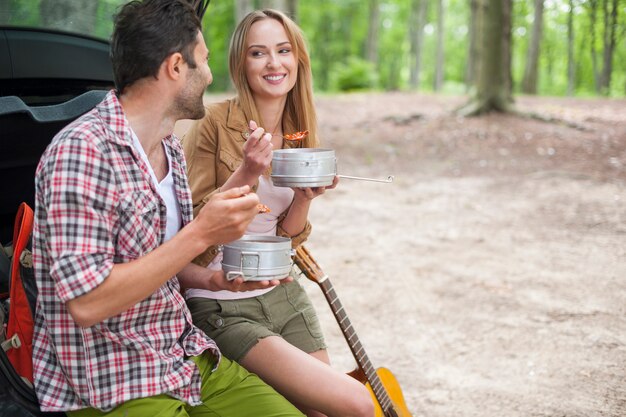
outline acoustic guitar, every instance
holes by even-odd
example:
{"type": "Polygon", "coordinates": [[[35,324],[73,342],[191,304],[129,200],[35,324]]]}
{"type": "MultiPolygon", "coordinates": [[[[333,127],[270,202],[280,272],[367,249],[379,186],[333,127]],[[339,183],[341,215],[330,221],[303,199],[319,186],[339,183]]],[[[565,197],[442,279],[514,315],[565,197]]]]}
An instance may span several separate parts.
{"type": "Polygon", "coordinates": [[[407,407],[400,387],[394,375],[386,368],[375,369],[369,359],[338,297],[328,276],[322,270],[305,247],[301,245],[296,251],[294,262],[306,277],[320,286],[350,349],[358,365],[349,375],[365,384],[373,398],[376,410],[375,417],[412,417],[407,407]]]}

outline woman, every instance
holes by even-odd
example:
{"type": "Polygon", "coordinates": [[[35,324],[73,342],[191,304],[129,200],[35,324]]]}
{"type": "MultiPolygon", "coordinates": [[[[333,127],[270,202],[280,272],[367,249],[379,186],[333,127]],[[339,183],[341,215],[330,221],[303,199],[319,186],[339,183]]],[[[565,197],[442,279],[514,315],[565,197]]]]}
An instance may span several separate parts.
{"type": "MultiPolygon", "coordinates": [[[[195,124],[183,140],[195,210],[199,210],[215,192],[248,184],[257,192],[261,201],[270,208],[270,213],[259,214],[249,227],[246,234],[288,236],[295,248],[306,239],[311,229],[307,216],[312,199],[335,187],[337,179],[328,187],[295,189],[274,187],[269,177],[272,149],[297,146],[314,147],[318,145],[316,117],[313,102],[310,62],[302,33],[293,21],[280,12],[268,9],[249,13],[235,29],[230,47],[229,70],[238,94],[236,98],[209,106],[205,118],[195,124]],[[283,140],[285,134],[308,129],[309,134],[300,144],[283,140]]],[[[372,399],[362,384],[329,366],[329,358],[316,314],[305,292],[299,283],[288,277],[281,285],[268,289],[243,292],[216,291],[200,288],[187,288],[186,296],[195,324],[215,340],[224,354],[260,376],[309,416],[374,416],[372,399]]],[[[215,273],[221,274],[221,255],[217,248],[211,248],[195,260],[215,273]]]]}

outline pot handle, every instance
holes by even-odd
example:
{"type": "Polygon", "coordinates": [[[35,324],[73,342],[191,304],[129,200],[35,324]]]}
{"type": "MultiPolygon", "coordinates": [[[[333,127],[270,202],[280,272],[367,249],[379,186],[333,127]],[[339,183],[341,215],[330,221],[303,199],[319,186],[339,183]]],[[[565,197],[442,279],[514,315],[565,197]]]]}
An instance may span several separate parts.
{"type": "Polygon", "coordinates": [[[231,281],[232,280],[239,276],[241,276],[244,278],[244,282],[246,280],[246,276],[244,275],[242,271],[230,271],[226,273],[226,276],[227,280],[231,281]]]}
{"type": "Polygon", "coordinates": [[[350,176],[337,174],[337,177],[341,178],[359,180],[369,181],[376,182],[389,183],[393,182],[394,178],[394,176],[393,175],[389,175],[386,179],[378,179],[362,177],[350,176]]]}
{"type": "Polygon", "coordinates": [[[230,271],[226,273],[227,280],[232,280],[239,276],[243,277],[244,281],[248,281],[250,279],[259,275],[260,271],[259,272],[260,264],[260,254],[256,252],[241,251],[240,263],[240,267],[239,271],[230,271]],[[251,257],[256,257],[257,259],[256,270],[256,274],[251,276],[247,276],[243,273],[244,267],[244,261],[246,256],[251,257]]]}

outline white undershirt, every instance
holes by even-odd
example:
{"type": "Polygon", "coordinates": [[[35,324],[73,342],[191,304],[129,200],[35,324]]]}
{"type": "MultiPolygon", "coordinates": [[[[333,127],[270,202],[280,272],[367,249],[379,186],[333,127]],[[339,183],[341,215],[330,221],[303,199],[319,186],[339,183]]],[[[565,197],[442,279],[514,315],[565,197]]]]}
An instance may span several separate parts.
{"type": "Polygon", "coordinates": [[[131,130],[134,146],[146,164],[151,177],[161,198],[163,199],[166,207],[166,228],[164,242],[176,235],[182,226],[182,217],[179,202],[176,196],[171,166],[171,160],[169,154],[163,143],[163,149],[167,157],[168,171],[166,176],[159,182],[144,150],[136,134],[131,130]]]}
{"type": "MultiPolygon", "coordinates": [[[[259,176],[259,184],[256,192],[261,202],[270,208],[270,212],[257,215],[249,225],[245,233],[247,235],[266,235],[275,236],[277,227],[278,218],[290,205],[293,199],[294,192],[291,188],[283,187],[275,187],[269,177],[263,176],[259,176]]],[[[226,290],[217,291],[213,291],[201,289],[187,289],[185,295],[187,299],[196,297],[217,299],[224,300],[249,298],[258,296],[271,291],[273,287],[265,289],[238,292],[234,292],[226,290]]],[[[214,271],[223,269],[221,262],[223,257],[220,251],[207,267],[207,268],[214,271]]]]}

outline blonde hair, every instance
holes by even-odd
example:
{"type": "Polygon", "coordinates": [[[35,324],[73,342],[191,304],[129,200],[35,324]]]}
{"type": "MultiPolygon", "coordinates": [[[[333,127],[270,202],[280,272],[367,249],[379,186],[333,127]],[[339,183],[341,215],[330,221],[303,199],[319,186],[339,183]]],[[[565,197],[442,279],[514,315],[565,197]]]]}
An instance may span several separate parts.
{"type": "Polygon", "coordinates": [[[266,19],[273,19],[281,23],[292,46],[298,65],[298,75],[295,85],[288,93],[282,119],[284,132],[289,133],[305,130],[309,130],[309,136],[302,142],[301,147],[315,147],[319,145],[317,134],[317,119],[313,99],[312,77],[310,60],[303,33],[299,27],[288,17],[282,12],[271,9],[264,9],[251,12],[243,18],[236,28],[231,39],[229,51],[229,68],[231,79],[237,92],[239,104],[248,120],[254,120],[262,124],[262,120],[254,102],[252,93],[246,75],[245,67],[247,50],[247,39],[250,28],[256,22],[266,19]]]}

